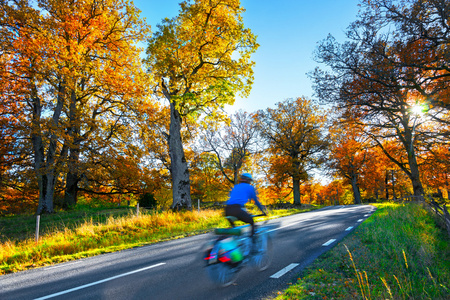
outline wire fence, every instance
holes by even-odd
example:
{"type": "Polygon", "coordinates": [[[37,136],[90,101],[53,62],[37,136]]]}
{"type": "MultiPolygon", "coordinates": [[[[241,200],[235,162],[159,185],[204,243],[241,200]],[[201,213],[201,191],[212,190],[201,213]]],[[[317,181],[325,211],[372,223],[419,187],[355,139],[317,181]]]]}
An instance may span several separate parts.
{"type": "Polygon", "coordinates": [[[439,203],[435,201],[432,197],[427,198],[423,196],[417,196],[412,195],[408,196],[405,196],[401,198],[395,200],[395,202],[400,202],[415,201],[425,203],[436,215],[443,222],[449,236],[450,238],[450,215],[447,208],[445,204],[440,205],[439,203]]]}

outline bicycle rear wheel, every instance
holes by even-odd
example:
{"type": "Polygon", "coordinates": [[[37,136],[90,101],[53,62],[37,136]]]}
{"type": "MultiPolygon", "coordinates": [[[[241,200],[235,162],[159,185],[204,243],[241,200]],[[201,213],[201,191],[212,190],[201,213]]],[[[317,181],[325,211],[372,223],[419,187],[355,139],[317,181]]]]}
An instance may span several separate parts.
{"type": "Polygon", "coordinates": [[[210,278],[214,283],[219,285],[223,287],[226,287],[234,283],[237,278],[238,274],[238,267],[233,267],[232,265],[225,263],[215,263],[217,264],[213,264],[206,267],[210,278]]]}

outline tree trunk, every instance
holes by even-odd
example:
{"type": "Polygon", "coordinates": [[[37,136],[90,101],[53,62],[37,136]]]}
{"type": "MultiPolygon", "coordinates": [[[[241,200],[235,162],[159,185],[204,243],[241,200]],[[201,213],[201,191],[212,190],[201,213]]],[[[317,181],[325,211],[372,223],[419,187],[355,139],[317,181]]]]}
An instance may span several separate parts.
{"type": "Polygon", "coordinates": [[[414,152],[408,154],[408,160],[410,168],[410,172],[409,176],[412,184],[413,186],[414,196],[424,196],[424,190],[420,179],[420,175],[418,166],[414,152]]]}
{"type": "Polygon", "coordinates": [[[50,168],[45,166],[44,155],[44,149],[41,136],[38,134],[32,134],[32,140],[35,159],[35,172],[37,177],[39,192],[39,202],[38,207],[36,213],[37,215],[44,214],[49,214],[54,212],[53,206],[53,202],[55,183],[55,172],[54,168],[50,168]]]}
{"type": "Polygon", "coordinates": [[[63,208],[66,209],[72,208],[76,205],[77,201],[78,185],[78,175],[70,172],[67,175],[66,182],[65,193],[63,201],[63,208]]]}
{"type": "Polygon", "coordinates": [[[169,147],[169,153],[171,161],[171,165],[170,169],[172,177],[173,200],[172,209],[176,210],[183,209],[192,209],[191,205],[190,186],[189,172],[184,153],[181,135],[181,117],[179,113],[172,102],[170,102],[170,125],[168,141],[169,147]]]}
{"type": "Polygon", "coordinates": [[[389,177],[388,170],[386,170],[385,181],[385,199],[388,200],[389,198],[389,194],[388,185],[389,177]]]}
{"type": "Polygon", "coordinates": [[[293,189],[294,205],[301,205],[300,196],[300,180],[297,179],[293,177],[293,189]]]}
{"type": "Polygon", "coordinates": [[[42,139],[42,131],[41,122],[42,104],[35,88],[32,85],[33,121],[33,128],[31,136],[35,158],[35,171],[38,177],[39,193],[39,203],[36,214],[49,213],[54,213],[53,202],[55,185],[58,175],[58,163],[56,158],[57,142],[58,137],[56,132],[58,129],[58,125],[64,102],[64,95],[65,89],[62,82],[59,87],[56,106],[55,106],[49,130],[50,134],[49,139],[49,145],[47,150],[46,161],[44,161],[44,147],[42,139]]]}
{"type": "Polygon", "coordinates": [[[234,181],[234,185],[238,184],[239,176],[239,169],[236,169],[236,167],[233,171],[234,181]]]}
{"type": "Polygon", "coordinates": [[[391,170],[392,176],[392,186],[393,196],[393,200],[396,200],[395,185],[395,183],[394,170],[391,170]]]}
{"type": "Polygon", "coordinates": [[[40,100],[36,92],[32,97],[33,113],[33,120],[32,118],[33,129],[31,134],[31,138],[33,146],[34,158],[34,167],[37,178],[39,190],[39,202],[36,214],[39,215],[43,213],[53,213],[53,199],[54,183],[51,168],[45,165],[45,152],[42,137],[41,119],[42,107],[40,100]]]}
{"type": "MultiPolygon", "coordinates": [[[[49,210],[49,212],[53,213],[53,203],[55,186],[57,178],[59,173],[57,170],[57,164],[58,164],[56,156],[57,145],[57,141],[58,137],[53,131],[50,137],[49,147],[47,151],[46,166],[46,171],[47,185],[45,197],[45,201],[49,210]]],[[[59,117],[62,109],[62,104],[58,103],[53,116],[52,121],[52,126],[54,126],[55,130],[59,121],[59,117]]]]}
{"type": "Polygon", "coordinates": [[[78,165],[79,152],[78,149],[71,149],[70,154],[68,165],[68,172],[66,176],[66,182],[65,193],[63,201],[63,208],[66,209],[71,208],[75,206],[77,202],[78,184],[79,180],[78,165]]]}
{"type": "Polygon", "coordinates": [[[69,115],[70,121],[70,125],[67,131],[67,135],[71,141],[67,141],[70,149],[70,153],[68,163],[68,171],[66,177],[66,182],[65,193],[63,201],[63,208],[67,209],[75,206],[77,202],[78,185],[79,179],[79,175],[78,168],[79,170],[80,140],[79,136],[80,132],[80,124],[78,116],[77,118],[76,95],[75,91],[72,91],[71,95],[70,110],[69,115]]]}
{"type": "Polygon", "coordinates": [[[354,196],[354,203],[357,204],[361,204],[361,197],[359,187],[357,184],[357,177],[358,176],[355,175],[351,176],[351,183],[354,196]]]}
{"type": "Polygon", "coordinates": [[[39,192],[39,202],[36,214],[51,212],[51,204],[50,206],[46,203],[46,199],[47,179],[43,171],[44,159],[44,150],[41,133],[40,119],[41,113],[41,107],[40,100],[37,96],[32,98],[33,108],[33,129],[31,134],[31,138],[33,147],[34,157],[34,169],[37,177],[39,192]]]}

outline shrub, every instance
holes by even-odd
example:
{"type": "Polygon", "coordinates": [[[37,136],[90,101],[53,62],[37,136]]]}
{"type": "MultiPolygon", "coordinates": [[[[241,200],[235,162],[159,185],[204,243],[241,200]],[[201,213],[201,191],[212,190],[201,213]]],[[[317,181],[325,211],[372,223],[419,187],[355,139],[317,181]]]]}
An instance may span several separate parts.
{"type": "Polygon", "coordinates": [[[139,200],[140,207],[142,207],[152,209],[157,207],[157,202],[153,194],[151,193],[146,193],[142,195],[139,200]]]}

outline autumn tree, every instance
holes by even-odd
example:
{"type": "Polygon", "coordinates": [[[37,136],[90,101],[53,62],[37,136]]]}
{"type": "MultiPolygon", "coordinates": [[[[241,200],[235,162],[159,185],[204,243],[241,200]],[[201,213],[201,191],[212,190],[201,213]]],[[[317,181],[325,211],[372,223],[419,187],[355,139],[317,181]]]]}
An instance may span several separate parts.
{"type": "Polygon", "coordinates": [[[351,184],[354,197],[354,204],[361,204],[361,197],[359,181],[361,180],[361,172],[366,162],[367,156],[367,138],[362,130],[360,130],[353,122],[342,122],[336,121],[330,129],[330,139],[331,137],[329,160],[326,164],[339,176],[347,180],[351,184]]]}
{"type": "Polygon", "coordinates": [[[22,113],[26,108],[25,96],[22,92],[27,84],[26,78],[17,75],[15,71],[16,63],[14,59],[14,46],[11,42],[10,38],[11,34],[5,23],[1,21],[5,20],[9,17],[5,8],[4,1],[0,1],[0,5],[0,115],[0,201],[4,201],[4,207],[8,209],[14,206],[6,202],[16,202],[23,208],[29,207],[17,199],[13,199],[14,195],[25,194],[35,196],[34,192],[29,189],[35,187],[29,178],[34,176],[29,171],[32,161],[30,145],[24,137],[24,132],[29,131],[29,127],[26,121],[26,116],[22,113]],[[22,95],[16,98],[15,95],[22,95]]]}
{"type": "Polygon", "coordinates": [[[352,203],[350,201],[346,201],[345,196],[346,193],[348,189],[348,185],[343,183],[342,180],[334,180],[328,184],[323,190],[330,205],[339,205],[348,204],[352,203]]]}
{"type": "Polygon", "coordinates": [[[390,177],[389,173],[393,170],[395,165],[382,151],[379,147],[370,146],[365,149],[365,159],[364,163],[359,171],[360,176],[358,182],[359,187],[364,191],[364,196],[368,199],[378,200],[381,196],[381,198],[389,199],[389,195],[390,193],[387,187],[390,177]]]}
{"type": "Polygon", "coordinates": [[[24,103],[20,101],[16,101],[10,96],[18,86],[11,78],[9,72],[10,68],[8,61],[0,62],[0,80],[3,84],[0,84],[0,114],[0,136],[1,140],[0,147],[0,193],[5,194],[3,188],[10,187],[17,187],[18,183],[11,179],[22,168],[13,168],[19,164],[26,165],[30,165],[30,152],[27,144],[25,140],[21,138],[21,134],[25,129],[25,117],[21,113],[24,103]]]}
{"type": "Polygon", "coordinates": [[[315,90],[319,98],[343,110],[347,116],[356,117],[361,121],[361,125],[369,129],[366,132],[383,151],[410,179],[416,197],[424,194],[417,158],[418,141],[426,139],[425,133],[420,130],[428,120],[440,120],[446,122],[446,107],[438,97],[445,96],[448,91],[448,84],[442,84],[449,79],[447,53],[440,50],[441,41],[448,33],[447,26],[437,20],[446,20],[445,9],[448,5],[441,1],[432,1],[424,6],[421,0],[399,1],[380,1],[363,1],[364,10],[360,15],[360,19],[352,23],[347,34],[349,41],[341,44],[330,36],[320,44],[317,50],[317,60],[329,66],[331,71],[317,69],[312,76],[315,90]],[[395,139],[402,145],[404,155],[395,155],[384,148],[385,142],[395,139]],[[418,117],[414,107],[420,104],[428,107],[427,120],[418,117]],[[412,28],[417,26],[422,28],[427,37],[411,34],[412,28]],[[439,36],[434,45],[429,39],[431,33],[439,36]],[[392,26],[396,30],[389,30],[388,24],[392,26]]]}
{"type": "Polygon", "coordinates": [[[242,111],[239,111],[230,116],[230,120],[222,126],[210,123],[204,130],[201,136],[203,143],[202,147],[205,152],[209,152],[214,154],[216,158],[217,167],[225,178],[231,184],[237,184],[239,177],[239,173],[249,155],[254,154],[258,151],[258,141],[257,130],[253,115],[242,111]]]}
{"type": "Polygon", "coordinates": [[[397,76],[403,80],[406,87],[415,91],[432,106],[436,106],[449,109],[450,105],[450,54],[448,46],[450,39],[450,5],[449,1],[433,0],[409,0],[405,1],[365,0],[361,5],[365,9],[357,23],[360,28],[368,29],[365,33],[370,40],[369,34],[374,32],[370,30],[378,28],[378,40],[386,42],[388,48],[379,47],[377,54],[390,62],[397,70],[397,76]],[[390,30],[383,30],[390,26],[390,30]],[[382,51],[390,49],[390,51],[382,51]]]}
{"type": "Polygon", "coordinates": [[[225,178],[222,175],[221,171],[218,167],[217,158],[215,154],[207,152],[203,152],[197,155],[196,155],[191,164],[191,172],[192,192],[191,192],[193,199],[198,199],[202,201],[213,202],[220,202],[225,200],[229,193],[229,184],[225,178]]]}
{"type": "Polygon", "coordinates": [[[348,187],[348,184],[343,184],[342,180],[335,179],[331,182],[323,186],[320,186],[316,195],[316,202],[321,205],[337,205],[350,204],[354,201],[346,199],[346,195],[351,194],[351,192],[348,187]]]}
{"type": "Polygon", "coordinates": [[[450,190],[450,153],[449,144],[441,143],[437,143],[429,147],[427,154],[423,159],[424,159],[421,169],[425,179],[424,179],[427,184],[438,196],[442,198],[444,197],[443,192],[445,189],[447,196],[447,200],[450,190]]]}
{"type": "Polygon", "coordinates": [[[65,201],[67,207],[76,203],[78,183],[83,174],[79,159],[87,151],[102,153],[101,148],[107,147],[112,141],[115,131],[124,124],[124,111],[129,107],[135,105],[144,96],[148,78],[140,67],[139,48],[134,44],[147,34],[147,27],[138,17],[138,10],[126,1],[104,1],[82,0],[69,2],[57,0],[40,1],[35,5],[26,1],[2,1],[1,10],[2,37],[3,47],[10,57],[11,65],[10,79],[21,83],[22,88],[12,95],[16,101],[24,101],[27,105],[22,114],[26,115],[31,129],[28,133],[33,148],[34,166],[39,185],[39,206],[36,213],[53,213],[53,200],[55,187],[63,171],[65,175],[65,201]]]}
{"type": "Polygon", "coordinates": [[[300,97],[296,99],[289,99],[278,103],[275,109],[269,108],[265,110],[261,110],[257,112],[257,125],[262,137],[267,143],[269,152],[272,158],[272,171],[274,175],[280,177],[289,176],[292,181],[292,187],[294,199],[294,204],[300,204],[300,182],[306,180],[309,176],[308,172],[317,167],[323,162],[322,153],[326,149],[327,145],[324,134],[324,128],[326,120],[324,112],[322,111],[308,99],[300,97]]]}
{"type": "Polygon", "coordinates": [[[183,147],[183,141],[180,133],[183,121],[187,118],[195,118],[204,112],[214,118],[218,108],[233,103],[237,92],[245,96],[249,93],[253,77],[252,67],[254,63],[250,60],[250,56],[258,47],[255,36],[244,26],[241,14],[245,11],[238,0],[197,0],[180,2],[180,12],[178,16],[171,19],[164,19],[149,42],[147,50],[148,71],[156,77],[158,84],[155,88],[168,102],[170,107],[170,126],[167,138],[169,148],[173,195],[173,208],[185,207],[191,209],[191,204],[189,171],[183,147]]]}
{"type": "MultiPolygon", "coordinates": [[[[139,141],[145,153],[141,164],[143,168],[150,170],[154,177],[153,183],[158,182],[158,185],[152,184],[153,192],[160,190],[171,190],[170,161],[169,149],[167,141],[170,123],[170,108],[157,102],[139,107],[136,113],[136,118],[140,121],[135,123],[139,131],[139,141]]],[[[207,173],[211,164],[215,164],[209,157],[203,155],[196,138],[203,129],[194,119],[185,119],[184,127],[181,128],[181,135],[184,145],[186,159],[189,163],[191,180],[194,186],[191,186],[191,196],[195,199],[203,198],[204,194],[210,194],[206,190],[210,189],[209,185],[209,181],[202,178],[201,174],[207,173]]],[[[164,201],[164,206],[166,206],[167,201],[164,201]]],[[[216,172],[220,172],[216,167],[216,172]]]]}
{"type": "Polygon", "coordinates": [[[168,107],[161,105],[157,102],[150,105],[145,105],[138,107],[135,113],[137,119],[138,117],[141,122],[136,122],[139,132],[137,136],[146,152],[146,156],[145,160],[147,163],[147,167],[152,169],[154,168],[163,169],[169,172],[170,168],[170,161],[167,140],[167,134],[169,127],[169,116],[170,112],[168,107]]]}

